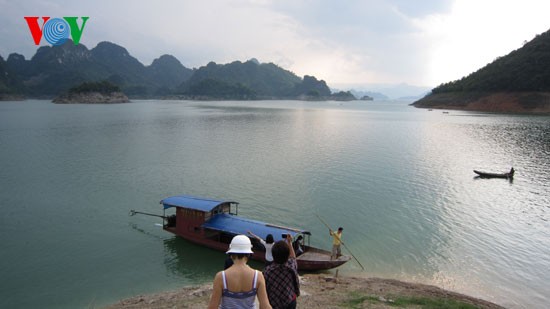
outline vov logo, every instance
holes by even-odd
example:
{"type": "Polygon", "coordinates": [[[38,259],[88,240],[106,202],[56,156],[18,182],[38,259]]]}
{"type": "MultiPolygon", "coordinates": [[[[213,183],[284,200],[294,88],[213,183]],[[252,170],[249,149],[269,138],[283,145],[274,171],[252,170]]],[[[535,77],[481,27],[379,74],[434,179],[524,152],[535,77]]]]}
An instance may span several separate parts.
{"type": "Polygon", "coordinates": [[[70,35],[75,45],[78,45],[80,40],[86,23],[89,17],[82,17],[82,25],[80,28],[77,23],[78,17],[74,17],[52,18],[45,16],[42,17],[42,29],[39,25],[38,20],[40,18],[35,16],[31,17],[24,17],[28,25],[35,44],[35,45],[39,45],[42,37],[49,43],[53,45],[63,45],[68,39],[70,35]]]}

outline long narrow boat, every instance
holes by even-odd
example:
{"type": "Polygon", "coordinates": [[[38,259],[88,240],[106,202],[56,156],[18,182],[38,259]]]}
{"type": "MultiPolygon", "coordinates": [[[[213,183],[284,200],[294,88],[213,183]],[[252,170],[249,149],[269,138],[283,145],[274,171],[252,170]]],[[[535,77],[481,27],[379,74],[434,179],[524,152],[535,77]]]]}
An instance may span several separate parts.
{"type": "Polygon", "coordinates": [[[512,169],[511,168],[510,172],[504,173],[496,173],[486,172],[475,170],[473,172],[480,176],[478,177],[487,178],[504,178],[509,179],[513,178],[514,174],[514,170],[512,169]]]}
{"type": "MultiPolygon", "coordinates": [[[[224,252],[228,250],[229,244],[234,235],[245,234],[249,231],[265,239],[268,234],[272,234],[275,241],[283,239],[283,235],[290,235],[296,240],[301,234],[303,253],[297,257],[298,269],[302,271],[313,271],[331,269],[339,266],[350,260],[351,256],[343,255],[336,259],[331,259],[331,252],[310,246],[310,232],[305,230],[275,225],[238,216],[238,202],[221,200],[215,200],[185,195],[167,197],[159,202],[163,205],[164,216],[158,216],[164,219],[163,229],[194,243],[224,252]],[[166,215],[166,211],[175,208],[175,214],[166,215]]],[[[265,261],[265,248],[256,240],[252,237],[253,249],[254,253],[251,258],[260,261],[265,261]]],[[[131,211],[135,214],[140,212],[131,211]]]]}

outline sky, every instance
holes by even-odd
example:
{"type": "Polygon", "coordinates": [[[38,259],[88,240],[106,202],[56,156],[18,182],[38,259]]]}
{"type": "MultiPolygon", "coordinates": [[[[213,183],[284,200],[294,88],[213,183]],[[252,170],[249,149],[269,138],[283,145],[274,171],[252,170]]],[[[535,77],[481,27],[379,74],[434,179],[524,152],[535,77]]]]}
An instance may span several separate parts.
{"type": "MultiPolygon", "coordinates": [[[[385,85],[404,84],[432,88],[442,83],[458,79],[511,52],[550,28],[550,0],[349,0],[196,0],[159,0],[155,1],[113,0],[78,1],[74,0],[0,0],[0,54],[5,60],[10,53],[16,52],[30,59],[38,48],[34,43],[24,16],[42,16],[59,17],[70,16],[89,16],[80,43],[91,49],[102,41],[109,41],[125,47],[130,54],[146,65],[164,54],[172,54],[187,68],[197,68],[211,61],[222,64],[255,58],[264,63],[272,62],[300,76],[312,75],[327,82],[332,87],[368,90],[369,85],[385,85]]],[[[43,39],[40,46],[48,46],[47,42],[43,39]]]]}

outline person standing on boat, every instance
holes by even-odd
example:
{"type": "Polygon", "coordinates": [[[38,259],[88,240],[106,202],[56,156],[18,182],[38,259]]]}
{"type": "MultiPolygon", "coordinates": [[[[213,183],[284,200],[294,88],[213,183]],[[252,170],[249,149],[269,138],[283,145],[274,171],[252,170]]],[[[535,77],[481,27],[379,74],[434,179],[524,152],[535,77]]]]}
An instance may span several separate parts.
{"type": "Polygon", "coordinates": [[[292,239],[291,235],[286,235],[285,240],[277,241],[273,246],[272,251],[274,262],[265,268],[264,273],[269,301],[271,305],[274,309],[292,309],[296,308],[297,302],[297,298],[300,294],[299,279],[297,268],[297,264],[295,252],[292,245],[292,239]]]}
{"type": "Polygon", "coordinates": [[[330,234],[333,238],[333,242],[331,259],[337,259],[342,255],[341,252],[342,235],[343,229],[342,227],[339,227],[337,233],[330,229],[330,231],[329,229],[330,234]]]}
{"type": "Polygon", "coordinates": [[[265,240],[251,232],[252,231],[248,231],[248,235],[249,234],[258,240],[265,248],[265,261],[266,259],[265,265],[266,267],[273,263],[272,248],[274,244],[274,239],[272,234],[268,234],[266,237],[266,240],[265,240]]]}
{"type": "Polygon", "coordinates": [[[245,235],[237,235],[232,240],[227,252],[231,257],[233,261],[233,265],[226,270],[217,273],[214,279],[212,295],[209,304],[208,309],[227,309],[234,308],[251,309],[255,308],[255,300],[257,296],[260,309],[271,309],[266,289],[266,283],[262,273],[248,266],[247,262],[251,254],[253,254],[252,245],[249,238],[245,235]]]}
{"type": "Polygon", "coordinates": [[[302,253],[303,255],[304,249],[303,237],[304,236],[300,235],[293,241],[292,245],[296,254],[296,256],[300,256],[302,253]]]}

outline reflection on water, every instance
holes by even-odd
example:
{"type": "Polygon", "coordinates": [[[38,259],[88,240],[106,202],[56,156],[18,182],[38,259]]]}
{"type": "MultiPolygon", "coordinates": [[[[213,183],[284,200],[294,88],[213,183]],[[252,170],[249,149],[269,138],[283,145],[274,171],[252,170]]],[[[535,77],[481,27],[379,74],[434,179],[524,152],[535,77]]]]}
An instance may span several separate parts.
{"type": "MultiPolygon", "coordinates": [[[[72,308],[115,301],[119,298],[192,284],[210,282],[223,265],[224,254],[179,239],[157,227],[158,218],[126,215],[131,208],[151,213],[163,212],[158,202],[166,196],[185,194],[240,201],[239,214],[249,218],[311,230],[311,245],[329,250],[332,243],[327,231],[314,214],[319,213],[332,227],[344,226],[344,240],[367,270],[365,275],[420,281],[488,299],[512,308],[541,307],[548,303],[547,283],[550,276],[550,117],[514,116],[456,112],[444,114],[415,109],[402,102],[227,102],[147,101],[116,105],[57,105],[42,101],[27,101],[22,103],[4,102],[0,105],[0,212],[0,269],[4,279],[0,283],[0,307],[72,308]],[[474,179],[473,169],[504,171],[513,166],[516,172],[513,182],[501,179],[474,179]]],[[[351,261],[339,269],[341,273],[359,274],[360,267],[351,261]]]]}
{"type": "Polygon", "coordinates": [[[196,245],[178,237],[174,236],[163,241],[165,251],[164,264],[168,271],[174,275],[184,277],[196,282],[203,280],[209,277],[213,278],[215,273],[223,269],[225,257],[223,253],[219,252],[196,245]]]}
{"type": "MultiPolygon", "coordinates": [[[[168,232],[159,233],[158,230],[149,229],[150,225],[132,223],[130,225],[133,230],[147,238],[158,242],[163,245],[164,251],[162,260],[165,267],[170,276],[174,278],[182,278],[187,282],[202,283],[207,278],[213,278],[214,274],[223,269],[223,264],[226,257],[222,252],[218,252],[192,243],[174,235],[168,232]]],[[[157,228],[161,230],[162,226],[157,228]]]]}
{"type": "MultiPolygon", "coordinates": [[[[489,177],[473,176],[474,180],[491,180],[495,181],[494,178],[489,177]]],[[[511,178],[496,178],[496,181],[507,181],[511,184],[513,184],[513,177],[511,178]]]]}
{"type": "MultiPolygon", "coordinates": [[[[174,236],[163,241],[165,252],[164,264],[169,272],[176,277],[182,277],[194,282],[204,282],[205,278],[213,278],[217,272],[223,270],[225,260],[227,256],[222,252],[217,251],[194,244],[179,237],[174,236]]],[[[256,269],[262,269],[263,264],[253,261],[249,261],[249,265],[256,269]]]]}

